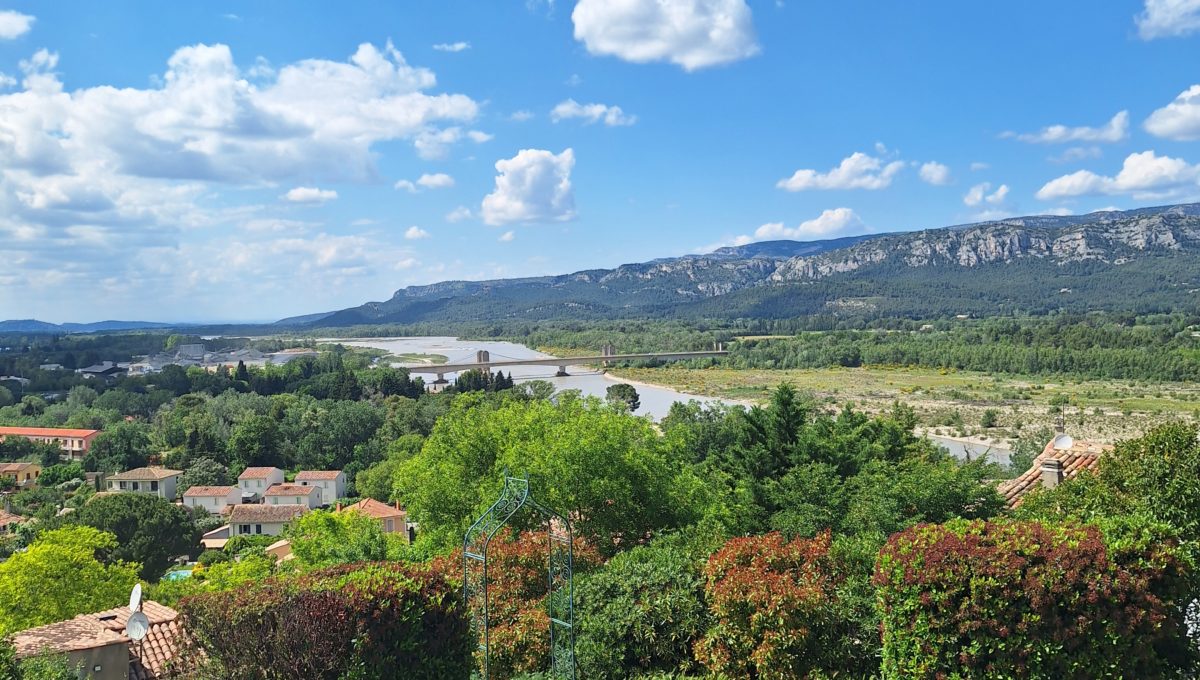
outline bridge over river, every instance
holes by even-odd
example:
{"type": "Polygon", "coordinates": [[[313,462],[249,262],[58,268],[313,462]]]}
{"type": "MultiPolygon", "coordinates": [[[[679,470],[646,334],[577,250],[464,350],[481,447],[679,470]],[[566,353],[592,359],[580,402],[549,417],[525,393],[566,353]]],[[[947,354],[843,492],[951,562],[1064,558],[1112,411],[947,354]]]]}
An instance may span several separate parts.
{"type": "Polygon", "coordinates": [[[477,350],[474,362],[465,362],[441,364],[406,364],[405,367],[412,373],[436,374],[437,378],[434,384],[446,384],[445,375],[475,369],[482,371],[491,371],[513,366],[557,366],[556,378],[568,376],[567,367],[579,365],[609,365],[616,362],[637,361],[673,361],[724,356],[729,353],[718,345],[717,349],[709,351],[616,354],[611,346],[606,346],[601,355],[515,359],[504,356],[495,361],[488,350],[477,350]]]}

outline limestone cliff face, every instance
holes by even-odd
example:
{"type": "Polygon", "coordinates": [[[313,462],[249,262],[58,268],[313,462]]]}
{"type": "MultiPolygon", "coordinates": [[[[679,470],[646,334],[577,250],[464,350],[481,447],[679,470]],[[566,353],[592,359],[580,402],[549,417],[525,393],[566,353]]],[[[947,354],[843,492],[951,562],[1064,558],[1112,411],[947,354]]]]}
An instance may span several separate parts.
{"type": "Polygon", "coordinates": [[[995,263],[1008,263],[1027,258],[1047,259],[1059,264],[1076,261],[1094,260],[1110,263],[1121,263],[1153,251],[1177,251],[1200,248],[1200,217],[1165,213],[1145,216],[1136,215],[1121,219],[1110,218],[1059,227],[1031,226],[1015,221],[881,236],[840,250],[809,257],[796,257],[781,263],[768,279],[773,282],[813,280],[856,271],[881,262],[900,263],[909,267],[947,266],[972,267],[995,263]]]}

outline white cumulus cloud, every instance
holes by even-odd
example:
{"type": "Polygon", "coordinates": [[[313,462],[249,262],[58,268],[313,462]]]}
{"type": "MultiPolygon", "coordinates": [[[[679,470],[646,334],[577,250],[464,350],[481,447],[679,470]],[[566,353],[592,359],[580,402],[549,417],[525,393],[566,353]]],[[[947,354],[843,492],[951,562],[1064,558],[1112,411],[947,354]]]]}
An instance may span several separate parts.
{"type": "Polygon", "coordinates": [[[592,54],[615,56],[630,62],[641,63],[665,61],[691,71],[745,59],[759,53],[750,8],[744,0],[579,0],[573,11],[574,35],[592,54]]]}
{"type": "Polygon", "coordinates": [[[1200,140],[1200,83],[1190,87],[1169,104],[1153,112],[1144,123],[1145,129],[1153,135],[1174,140],[1189,141],[1200,140]]]}
{"type": "Polygon", "coordinates": [[[422,187],[433,189],[454,187],[455,183],[454,179],[450,175],[443,173],[437,173],[433,174],[424,174],[415,182],[422,187]]]}
{"type": "Polygon", "coordinates": [[[284,196],[286,200],[298,203],[324,203],[335,199],[339,196],[335,190],[325,190],[314,187],[297,187],[288,191],[284,196]]]}
{"type": "Polygon", "coordinates": [[[498,237],[498,241],[503,242],[512,242],[515,238],[515,232],[511,230],[505,232],[498,237]]]}
{"type": "Polygon", "coordinates": [[[570,177],[575,161],[573,149],[568,148],[558,154],[538,149],[522,149],[513,158],[498,160],[495,165],[498,174],[495,180],[495,189],[482,200],[481,215],[487,225],[501,225],[519,223],[568,221],[576,216],[573,190],[570,177]]]}
{"type": "Polygon", "coordinates": [[[473,214],[471,210],[464,206],[458,206],[445,216],[445,220],[450,223],[458,223],[472,218],[473,214]]]}
{"type": "Polygon", "coordinates": [[[608,126],[622,126],[631,125],[636,122],[636,116],[628,115],[618,106],[611,106],[599,103],[581,104],[572,99],[568,99],[554,106],[550,113],[551,120],[556,123],[568,119],[580,119],[589,124],[601,121],[608,126]]]}
{"type": "Polygon", "coordinates": [[[1102,126],[1094,127],[1083,126],[1075,127],[1070,127],[1063,125],[1055,125],[1049,126],[1035,133],[1022,133],[1006,132],[1002,136],[1030,143],[1041,143],[1046,144],[1080,142],[1105,142],[1110,143],[1122,141],[1128,136],[1129,118],[1129,111],[1120,111],[1102,126]]]}
{"type": "Polygon", "coordinates": [[[415,225],[409,227],[404,234],[404,238],[408,240],[417,240],[430,238],[431,234],[427,231],[415,225]]]}
{"type": "Polygon", "coordinates": [[[842,160],[838,167],[824,173],[811,169],[799,169],[790,177],[779,180],[776,187],[792,192],[811,190],[856,189],[876,190],[886,188],[905,165],[902,161],[885,162],[883,158],[871,156],[861,152],[856,152],[842,160]]]}
{"type": "Polygon", "coordinates": [[[962,201],[965,205],[973,207],[978,206],[984,202],[995,205],[1003,203],[1009,192],[1010,188],[1006,184],[1002,184],[993,192],[989,193],[992,185],[988,182],[984,182],[972,186],[964,196],[962,201]]]}
{"type": "Polygon", "coordinates": [[[1108,195],[1129,194],[1138,199],[1159,199],[1193,195],[1200,191],[1200,165],[1192,165],[1181,159],[1156,155],[1153,150],[1130,154],[1126,159],[1119,173],[1114,176],[1103,176],[1088,170],[1082,170],[1056,178],[1045,184],[1035,195],[1042,200],[1049,200],[1086,195],[1108,195]]]}
{"type": "Polygon", "coordinates": [[[432,46],[434,50],[446,52],[461,52],[471,48],[470,43],[462,41],[451,43],[440,43],[432,46]]]}
{"type": "Polygon", "coordinates": [[[0,11],[0,40],[9,39],[14,39],[23,35],[31,30],[36,18],[13,10],[0,11]]]}
{"type": "Polygon", "coordinates": [[[920,178],[927,183],[937,186],[941,186],[949,184],[951,180],[950,170],[948,166],[934,161],[924,163],[920,166],[919,173],[920,178]]]}
{"type": "Polygon", "coordinates": [[[1200,0],[1145,0],[1144,10],[1135,19],[1141,39],[1149,40],[1157,38],[1183,36],[1200,31],[1200,0]]]}
{"type": "MultiPolygon", "coordinates": [[[[852,231],[861,231],[865,229],[864,223],[852,209],[843,207],[825,210],[818,217],[801,223],[795,227],[787,227],[781,222],[766,223],[755,230],[754,236],[756,240],[777,239],[827,238],[838,235],[844,235],[852,231]]],[[[739,238],[740,243],[736,242],[737,246],[749,241],[739,238]]]]}

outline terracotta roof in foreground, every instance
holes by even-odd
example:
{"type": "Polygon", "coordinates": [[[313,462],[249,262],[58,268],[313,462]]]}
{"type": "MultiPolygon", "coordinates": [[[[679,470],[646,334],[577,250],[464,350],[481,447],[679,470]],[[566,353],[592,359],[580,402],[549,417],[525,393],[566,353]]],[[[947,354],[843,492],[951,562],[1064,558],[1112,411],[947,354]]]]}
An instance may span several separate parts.
{"type": "Polygon", "coordinates": [[[1098,466],[1100,457],[1113,449],[1112,445],[1088,441],[1076,441],[1070,449],[1060,451],[1053,449],[1053,442],[1048,443],[1041,453],[1034,460],[1030,469],[1014,479],[1005,481],[999,484],[998,491],[1004,497],[1008,507],[1015,508],[1020,506],[1025,495],[1042,487],[1042,480],[1041,466],[1045,461],[1057,459],[1062,463],[1064,480],[1074,478],[1083,470],[1095,470],[1098,466]]]}
{"type": "Polygon", "coordinates": [[[243,505],[234,506],[229,516],[229,524],[274,523],[283,523],[291,521],[303,514],[309,507],[299,504],[263,505],[243,505]]]}
{"type": "Polygon", "coordinates": [[[128,640],[125,636],[112,630],[99,621],[88,615],[81,615],[72,619],[19,632],[10,637],[19,658],[34,656],[44,651],[52,653],[62,653],[92,649],[120,643],[128,640]]]}

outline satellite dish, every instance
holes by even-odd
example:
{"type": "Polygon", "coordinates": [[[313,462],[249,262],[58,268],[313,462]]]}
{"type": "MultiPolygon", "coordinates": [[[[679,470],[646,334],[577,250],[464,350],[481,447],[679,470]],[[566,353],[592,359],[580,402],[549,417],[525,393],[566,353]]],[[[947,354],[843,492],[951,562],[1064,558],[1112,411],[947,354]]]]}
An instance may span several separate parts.
{"type": "Polygon", "coordinates": [[[131,612],[136,612],[140,611],[142,603],[142,588],[140,582],[133,587],[130,597],[129,604],[129,608],[131,612]]]}
{"type": "Polygon", "coordinates": [[[146,635],[148,631],[149,621],[146,615],[140,611],[132,614],[127,621],[126,630],[126,634],[131,640],[138,641],[142,640],[146,635]]]}
{"type": "Polygon", "coordinates": [[[1074,445],[1074,439],[1070,436],[1066,434],[1060,434],[1056,436],[1052,442],[1053,449],[1060,451],[1065,451],[1071,449],[1074,445]]]}

